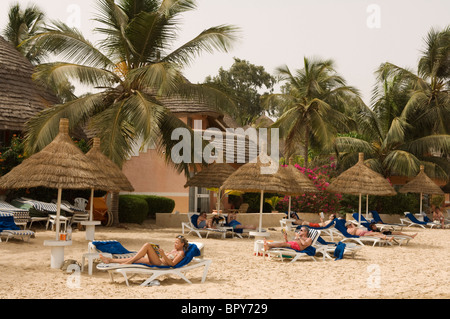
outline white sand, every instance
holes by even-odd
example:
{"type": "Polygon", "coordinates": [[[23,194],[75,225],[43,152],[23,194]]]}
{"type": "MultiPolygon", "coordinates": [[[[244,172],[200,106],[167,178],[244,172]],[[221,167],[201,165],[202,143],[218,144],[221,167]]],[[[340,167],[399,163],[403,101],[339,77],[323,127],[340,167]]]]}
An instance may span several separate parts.
{"type": "MultiPolygon", "coordinates": [[[[1,298],[23,299],[60,298],[66,299],[151,298],[171,299],[175,298],[260,299],[272,298],[281,299],[292,298],[296,299],[323,298],[341,299],[346,298],[407,298],[450,299],[450,229],[422,229],[415,227],[406,231],[419,233],[407,246],[379,247],[366,246],[353,258],[345,258],[339,261],[323,261],[319,258],[317,262],[305,259],[294,263],[265,259],[253,255],[253,239],[228,238],[224,240],[217,238],[200,239],[192,234],[187,236],[188,240],[202,242],[205,246],[205,257],[213,260],[205,283],[200,283],[202,268],[187,273],[192,285],[176,277],[161,277],[161,285],[153,287],[140,287],[143,277],[135,277],[130,287],[126,286],[123,278],[117,276],[115,282],[111,282],[107,273],[95,269],[92,276],[87,275],[87,266],[79,278],[80,288],[72,288],[76,274],[50,268],[50,248],[43,245],[44,240],[53,239],[54,232],[37,229],[36,236],[29,243],[15,240],[0,243],[0,280],[1,298]]],[[[150,223],[142,225],[125,224],[129,229],[96,227],[96,240],[117,239],[129,250],[138,250],[145,241],[158,242],[166,251],[172,249],[175,236],[181,233],[181,228],[160,228],[150,223]]],[[[74,231],[73,245],[65,249],[65,259],[74,259],[80,262],[83,253],[87,252],[87,242],[83,231],[74,231]]],[[[271,231],[271,240],[282,240],[281,231],[271,231]]]]}

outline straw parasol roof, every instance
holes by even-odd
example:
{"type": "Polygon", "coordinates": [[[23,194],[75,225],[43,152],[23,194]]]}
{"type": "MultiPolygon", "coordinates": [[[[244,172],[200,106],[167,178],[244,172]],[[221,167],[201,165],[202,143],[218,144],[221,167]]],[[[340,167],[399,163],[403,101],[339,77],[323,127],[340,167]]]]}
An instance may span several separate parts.
{"type": "Polygon", "coordinates": [[[52,142],[39,152],[32,155],[5,175],[0,178],[0,188],[26,188],[39,187],[75,189],[88,189],[92,188],[106,190],[113,188],[112,184],[104,177],[103,173],[97,166],[93,165],[83,152],[74,144],[68,133],[69,123],[67,119],[60,119],[60,130],[58,134],[52,142]]]}
{"type": "Polygon", "coordinates": [[[435,183],[428,177],[424,171],[424,167],[425,166],[421,165],[419,174],[413,179],[403,186],[399,191],[401,193],[415,193],[436,194],[444,194],[444,191],[435,183]]]}
{"type": "Polygon", "coordinates": [[[315,193],[319,190],[314,186],[313,182],[300,171],[292,164],[292,160],[290,158],[289,165],[280,167],[279,172],[282,175],[287,187],[288,187],[289,191],[288,195],[296,195],[306,193],[315,193]]]}
{"type": "Polygon", "coordinates": [[[268,192],[288,194],[290,193],[289,187],[286,183],[285,176],[277,173],[273,174],[262,174],[262,170],[269,167],[269,163],[272,159],[266,154],[262,153],[257,158],[255,163],[249,163],[245,164],[239,168],[232,174],[228,178],[223,184],[223,188],[233,190],[245,192],[262,192],[260,191],[268,192]]]}
{"type": "Polygon", "coordinates": [[[224,182],[231,174],[235,172],[234,168],[228,164],[224,163],[214,163],[204,168],[199,172],[188,180],[184,187],[190,187],[197,186],[195,187],[216,188],[220,188],[224,182]]]}
{"type": "Polygon", "coordinates": [[[100,138],[94,138],[92,147],[86,155],[93,163],[103,171],[107,179],[113,183],[117,188],[109,190],[118,190],[129,191],[131,192],[135,190],[128,179],[122,171],[117,165],[101,152],[100,145],[100,138]]]}
{"type": "Polygon", "coordinates": [[[327,189],[327,191],[338,193],[352,194],[355,195],[364,194],[382,196],[392,196],[396,194],[395,191],[388,181],[380,174],[374,171],[364,164],[364,154],[359,152],[359,160],[355,165],[338,176],[335,180],[331,182],[327,189]]]}
{"type": "Polygon", "coordinates": [[[33,65],[24,57],[10,44],[5,39],[0,36],[0,130],[15,130],[22,131],[25,127],[25,123],[39,112],[48,107],[58,102],[55,96],[45,90],[32,81],[33,65]]]}

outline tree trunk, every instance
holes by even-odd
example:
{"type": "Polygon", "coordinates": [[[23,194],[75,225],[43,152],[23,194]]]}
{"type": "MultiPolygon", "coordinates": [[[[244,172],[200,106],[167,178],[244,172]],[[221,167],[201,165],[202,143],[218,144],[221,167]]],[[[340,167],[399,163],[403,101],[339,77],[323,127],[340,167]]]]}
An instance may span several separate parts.
{"type": "Polygon", "coordinates": [[[111,195],[111,210],[113,218],[113,221],[112,226],[116,226],[115,227],[119,225],[119,193],[117,192],[112,192],[111,195]]]}
{"type": "Polygon", "coordinates": [[[308,168],[308,157],[309,139],[309,130],[308,126],[305,126],[305,132],[304,149],[304,162],[305,168],[308,168]]]}

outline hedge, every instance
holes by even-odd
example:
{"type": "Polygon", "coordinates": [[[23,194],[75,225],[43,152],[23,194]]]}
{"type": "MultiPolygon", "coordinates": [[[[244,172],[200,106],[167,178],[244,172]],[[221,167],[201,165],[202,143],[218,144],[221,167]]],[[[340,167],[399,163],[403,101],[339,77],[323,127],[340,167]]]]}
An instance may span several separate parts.
{"type": "Polygon", "coordinates": [[[164,197],[152,195],[134,195],[119,195],[119,220],[122,222],[142,223],[145,219],[150,218],[155,218],[157,213],[171,213],[175,206],[175,201],[172,199],[164,197]],[[127,221],[131,219],[134,221],[127,221]]]}
{"type": "Polygon", "coordinates": [[[148,206],[147,202],[143,199],[132,195],[119,195],[119,221],[126,223],[133,223],[142,224],[148,215],[148,206]]]}

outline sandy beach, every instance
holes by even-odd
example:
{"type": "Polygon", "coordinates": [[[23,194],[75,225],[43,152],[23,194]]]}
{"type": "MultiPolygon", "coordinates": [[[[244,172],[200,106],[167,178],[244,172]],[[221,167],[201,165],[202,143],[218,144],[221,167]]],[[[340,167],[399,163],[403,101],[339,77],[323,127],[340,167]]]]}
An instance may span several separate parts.
{"type": "MultiPolygon", "coordinates": [[[[416,227],[403,230],[419,234],[405,246],[366,246],[353,258],[347,258],[337,261],[323,261],[319,257],[317,262],[304,259],[294,263],[265,259],[255,256],[253,252],[254,239],[225,238],[199,238],[191,234],[186,237],[191,241],[203,242],[205,246],[205,257],[213,260],[205,283],[200,283],[202,270],[197,269],[186,274],[192,285],[176,277],[161,277],[161,286],[139,287],[144,277],[134,277],[131,286],[126,286],[124,279],[118,276],[113,284],[106,272],[95,269],[92,276],[88,275],[87,268],[80,274],[50,268],[50,248],[43,245],[44,240],[53,239],[55,232],[42,228],[36,228],[36,237],[27,242],[12,240],[0,243],[0,286],[2,299],[169,299],[177,298],[192,299],[305,299],[327,298],[336,299],[372,298],[379,299],[397,298],[450,299],[450,229],[421,229],[416,227]]],[[[96,240],[117,239],[129,250],[137,250],[146,241],[159,243],[164,250],[172,249],[175,236],[181,233],[181,228],[160,228],[150,221],[142,225],[124,224],[126,228],[96,227],[96,240]]],[[[65,249],[65,259],[74,259],[81,263],[82,254],[87,252],[87,243],[84,232],[76,230],[73,235],[73,245],[65,249]]],[[[279,227],[271,231],[271,240],[283,240],[279,227]]]]}

